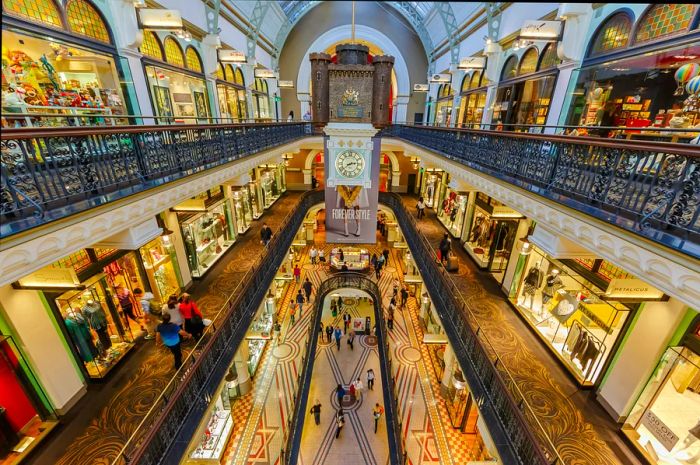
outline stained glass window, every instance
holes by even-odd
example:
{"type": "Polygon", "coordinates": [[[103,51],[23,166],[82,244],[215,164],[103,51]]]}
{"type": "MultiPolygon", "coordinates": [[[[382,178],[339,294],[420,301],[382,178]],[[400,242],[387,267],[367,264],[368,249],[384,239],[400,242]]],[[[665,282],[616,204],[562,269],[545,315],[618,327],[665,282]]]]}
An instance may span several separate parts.
{"type": "Polygon", "coordinates": [[[511,55],[506,61],[503,67],[501,75],[501,80],[505,80],[516,76],[517,64],[517,58],[515,55],[511,55]]]}
{"type": "Polygon", "coordinates": [[[480,84],[482,72],[480,71],[474,71],[474,72],[471,77],[470,83],[470,87],[471,89],[478,88],[480,84]]]}
{"type": "Polygon", "coordinates": [[[216,73],[216,78],[220,80],[225,80],[224,72],[221,64],[217,64],[216,73]]]}
{"type": "Polygon", "coordinates": [[[72,268],[78,273],[88,267],[92,262],[90,257],[85,249],[80,249],[80,250],[59,260],[51,265],[51,267],[56,268],[72,268]]]}
{"type": "Polygon", "coordinates": [[[235,75],[235,83],[241,85],[241,86],[245,86],[245,82],[243,74],[240,68],[236,68],[235,75]]]}
{"type": "Polygon", "coordinates": [[[225,80],[230,82],[234,82],[234,71],[232,65],[226,65],[225,70],[225,80]]]}
{"type": "Polygon", "coordinates": [[[190,46],[187,48],[186,53],[187,68],[194,71],[202,73],[202,67],[200,59],[198,54],[194,48],[190,46]]]}
{"type": "Polygon", "coordinates": [[[697,5],[689,4],[671,4],[665,3],[651,6],[642,17],[639,21],[636,32],[635,39],[637,43],[650,41],[668,36],[687,29],[697,8],[697,5]]]}
{"type": "Polygon", "coordinates": [[[85,0],[70,0],[66,7],[66,13],[69,27],[72,32],[106,43],[110,43],[110,39],[106,24],[104,22],[95,8],[85,0]]]}
{"type": "Polygon", "coordinates": [[[518,75],[522,75],[527,74],[534,72],[537,68],[538,56],[538,52],[535,47],[531,47],[523,54],[518,71],[518,75]]]}
{"type": "Polygon", "coordinates": [[[621,268],[616,266],[609,262],[603,261],[600,266],[598,273],[603,277],[608,280],[615,279],[620,279],[633,278],[634,276],[628,273],[621,268]]]}
{"type": "Polygon", "coordinates": [[[11,14],[31,21],[41,23],[53,27],[61,28],[63,27],[59,11],[53,0],[3,0],[2,3],[4,11],[11,14]]]}
{"type": "Polygon", "coordinates": [[[589,55],[592,56],[604,53],[627,46],[632,26],[632,21],[628,15],[624,13],[617,13],[606,20],[605,24],[599,30],[595,38],[592,46],[589,55]]]}
{"type": "Polygon", "coordinates": [[[182,50],[176,40],[169,36],[164,39],[164,47],[166,62],[179,67],[184,67],[185,64],[182,50]]]}
{"type": "Polygon", "coordinates": [[[106,258],[118,252],[118,249],[110,248],[95,248],[93,249],[98,259],[101,260],[106,258]]]}
{"type": "Polygon", "coordinates": [[[544,49],[540,59],[539,69],[542,70],[550,68],[555,66],[559,64],[559,59],[557,55],[557,47],[555,43],[550,43],[544,49]]]}
{"type": "Polygon", "coordinates": [[[148,31],[144,31],[144,38],[140,48],[141,53],[147,56],[161,60],[163,60],[163,55],[160,43],[157,37],[154,32],[148,31]]]}
{"type": "Polygon", "coordinates": [[[460,92],[464,92],[468,90],[469,88],[470,81],[470,77],[469,75],[465,75],[462,81],[461,87],[460,88],[460,92]]]}

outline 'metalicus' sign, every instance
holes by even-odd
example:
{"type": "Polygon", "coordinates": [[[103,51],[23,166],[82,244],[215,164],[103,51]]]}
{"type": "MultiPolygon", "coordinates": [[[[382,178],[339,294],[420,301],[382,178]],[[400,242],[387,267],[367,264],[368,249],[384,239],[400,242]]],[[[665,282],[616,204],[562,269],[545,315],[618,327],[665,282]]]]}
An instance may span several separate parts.
{"type": "Polygon", "coordinates": [[[605,293],[605,300],[612,300],[643,301],[650,300],[661,300],[664,296],[663,292],[644,282],[638,279],[633,278],[629,279],[612,279],[605,293]]]}

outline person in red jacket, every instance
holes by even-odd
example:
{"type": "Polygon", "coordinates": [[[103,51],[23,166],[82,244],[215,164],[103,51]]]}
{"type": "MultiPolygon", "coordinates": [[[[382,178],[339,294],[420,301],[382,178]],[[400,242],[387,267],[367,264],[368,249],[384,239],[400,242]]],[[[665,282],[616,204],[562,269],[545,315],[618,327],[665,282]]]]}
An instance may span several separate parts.
{"type": "Polygon", "coordinates": [[[184,321],[185,331],[192,335],[195,340],[199,340],[201,337],[204,329],[203,316],[196,304],[189,294],[185,293],[181,296],[181,301],[179,305],[179,309],[184,321]]]}

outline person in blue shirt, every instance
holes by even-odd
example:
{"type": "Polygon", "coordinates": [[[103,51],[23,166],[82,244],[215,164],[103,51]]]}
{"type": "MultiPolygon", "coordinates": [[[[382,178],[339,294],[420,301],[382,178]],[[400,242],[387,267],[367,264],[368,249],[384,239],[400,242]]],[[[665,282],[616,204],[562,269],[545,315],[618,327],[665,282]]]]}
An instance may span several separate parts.
{"type": "Polygon", "coordinates": [[[342,336],[342,332],[338,326],[337,325],[334,331],[334,334],[336,342],[337,349],[339,352],[340,348],[340,341],[342,336]]]}
{"type": "Polygon", "coordinates": [[[182,337],[186,338],[190,335],[180,328],[180,326],[170,322],[171,318],[169,312],[162,315],[162,323],[157,326],[156,331],[159,338],[168,349],[173,353],[176,370],[180,368],[182,364],[182,355],[180,343],[182,337]]]}

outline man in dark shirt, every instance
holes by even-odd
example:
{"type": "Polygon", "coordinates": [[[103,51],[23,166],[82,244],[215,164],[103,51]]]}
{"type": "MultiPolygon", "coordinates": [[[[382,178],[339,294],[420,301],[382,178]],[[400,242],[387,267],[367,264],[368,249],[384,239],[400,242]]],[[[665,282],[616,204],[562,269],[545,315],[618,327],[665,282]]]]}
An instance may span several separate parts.
{"type": "Polygon", "coordinates": [[[182,364],[182,354],[180,344],[180,337],[189,337],[189,334],[182,330],[180,326],[170,322],[172,316],[168,313],[164,313],[162,317],[162,323],[157,326],[156,333],[159,338],[168,349],[173,353],[174,359],[174,365],[176,370],[180,368],[182,364]]]}
{"type": "Polygon", "coordinates": [[[444,264],[448,259],[449,254],[451,250],[451,242],[447,233],[445,233],[444,236],[439,245],[440,257],[441,262],[444,264]]]}
{"type": "Polygon", "coordinates": [[[265,223],[264,223],[260,233],[262,243],[267,247],[271,239],[272,235],[272,231],[270,227],[265,223]]]}
{"type": "Polygon", "coordinates": [[[303,284],[303,288],[305,292],[306,296],[306,300],[310,302],[310,298],[312,293],[313,286],[309,279],[307,277],[305,281],[303,284]]]}

